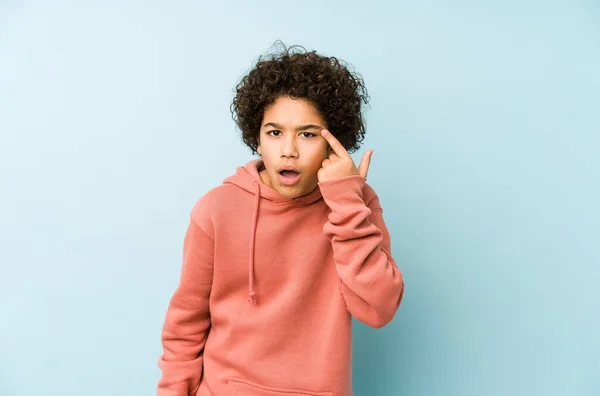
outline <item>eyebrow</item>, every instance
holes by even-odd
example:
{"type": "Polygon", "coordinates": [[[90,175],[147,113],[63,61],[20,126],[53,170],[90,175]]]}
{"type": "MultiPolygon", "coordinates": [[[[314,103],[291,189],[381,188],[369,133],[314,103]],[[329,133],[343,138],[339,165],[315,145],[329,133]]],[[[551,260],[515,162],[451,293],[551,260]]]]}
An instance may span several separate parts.
{"type": "MultiPolygon", "coordinates": [[[[323,126],[315,124],[306,124],[308,125],[303,125],[296,128],[297,131],[301,131],[313,129],[325,129],[323,126]]],[[[264,123],[263,127],[269,127],[269,126],[280,129],[284,129],[281,125],[274,122],[269,122],[265,124],[264,123]]]]}

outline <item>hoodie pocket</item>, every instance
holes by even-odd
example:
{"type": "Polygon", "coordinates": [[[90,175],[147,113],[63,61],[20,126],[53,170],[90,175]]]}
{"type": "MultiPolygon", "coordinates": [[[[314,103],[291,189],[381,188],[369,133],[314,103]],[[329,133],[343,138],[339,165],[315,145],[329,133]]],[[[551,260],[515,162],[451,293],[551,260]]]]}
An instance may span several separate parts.
{"type": "Polygon", "coordinates": [[[297,389],[290,389],[270,387],[256,384],[246,380],[238,379],[230,379],[224,390],[223,396],[334,396],[333,392],[319,392],[297,389]]]}

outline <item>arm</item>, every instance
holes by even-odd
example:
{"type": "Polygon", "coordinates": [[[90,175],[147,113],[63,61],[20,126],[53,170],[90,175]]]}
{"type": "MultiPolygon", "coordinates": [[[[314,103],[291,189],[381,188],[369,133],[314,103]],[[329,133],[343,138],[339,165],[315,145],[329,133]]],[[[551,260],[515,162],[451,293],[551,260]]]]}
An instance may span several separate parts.
{"type": "Polygon", "coordinates": [[[340,288],[349,312],[358,320],[372,327],[381,328],[392,320],[402,300],[404,288],[403,277],[391,255],[390,237],[382,215],[382,209],[375,193],[370,186],[365,185],[365,177],[355,175],[319,183],[325,201],[331,210],[328,220],[322,229],[332,244],[335,264],[341,280],[340,288]]]}
{"type": "Polygon", "coordinates": [[[203,368],[203,351],[208,331],[210,327],[209,298],[212,283],[213,269],[213,239],[196,224],[193,214],[184,239],[183,262],[179,285],[171,299],[167,312],[162,332],[163,355],[159,359],[158,364],[163,373],[158,385],[158,396],[186,396],[195,394],[199,386],[203,368]]]}

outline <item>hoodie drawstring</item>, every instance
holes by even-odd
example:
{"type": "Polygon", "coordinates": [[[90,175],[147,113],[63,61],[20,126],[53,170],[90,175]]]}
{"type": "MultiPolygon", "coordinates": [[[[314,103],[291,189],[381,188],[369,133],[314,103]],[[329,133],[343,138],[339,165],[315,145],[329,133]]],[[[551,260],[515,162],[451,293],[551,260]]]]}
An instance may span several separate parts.
{"type": "Polygon", "coordinates": [[[260,191],[260,183],[257,181],[253,181],[253,184],[256,188],[255,203],[252,223],[250,239],[249,248],[249,296],[248,301],[253,304],[256,304],[256,299],[255,297],[256,293],[254,290],[254,257],[255,241],[257,224],[260,201],[261,196],[260,191]]]}

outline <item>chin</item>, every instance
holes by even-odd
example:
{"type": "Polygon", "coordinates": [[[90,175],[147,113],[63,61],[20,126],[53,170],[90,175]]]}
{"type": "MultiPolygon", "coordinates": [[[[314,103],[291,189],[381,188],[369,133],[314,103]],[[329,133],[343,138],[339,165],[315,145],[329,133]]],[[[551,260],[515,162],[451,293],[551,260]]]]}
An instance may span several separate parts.
{"type": "Polygon", "coordinates": [[[294,188],[286,188],[286,186],[282,186],[282,188],[278,190],[279,194],[286,198],[298,198],[309,194],[317,187],[311,188],[306,188],[306,186],[294,186],[294,188]]]}
{"type": "Polygon", "coordinates": [[[284,187],[277,190],[279,194],[283,197],[288,198],[296,198],[304,194],[294,191],[292,191],[284,186],[284,187]]]}

